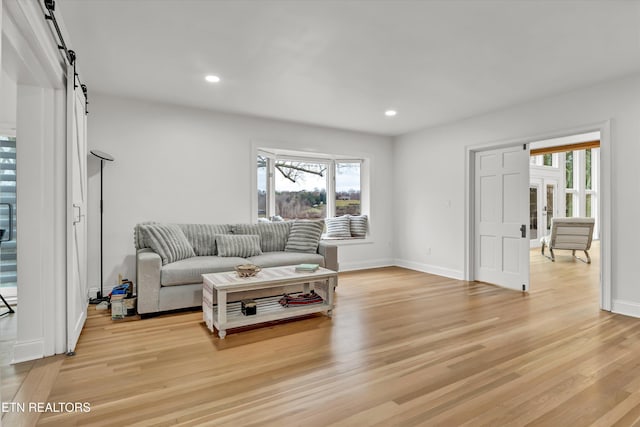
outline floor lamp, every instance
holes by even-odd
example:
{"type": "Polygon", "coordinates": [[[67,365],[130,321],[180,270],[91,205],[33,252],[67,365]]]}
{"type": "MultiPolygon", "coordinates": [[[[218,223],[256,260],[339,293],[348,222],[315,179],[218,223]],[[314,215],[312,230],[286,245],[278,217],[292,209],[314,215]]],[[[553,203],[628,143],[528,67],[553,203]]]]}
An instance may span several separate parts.
{"type": "Polygon", "coordinates": [[[90,303],[97,304],[108,299],[103,294],[103,223],[103,170],[105,161],[114,161],[113,156],[98,150],[91,150],[90,153],[94,156],[100,159],[101,164],[100,167],[100,290],[97,294],[97,298],[90,300],[90,303]]]}

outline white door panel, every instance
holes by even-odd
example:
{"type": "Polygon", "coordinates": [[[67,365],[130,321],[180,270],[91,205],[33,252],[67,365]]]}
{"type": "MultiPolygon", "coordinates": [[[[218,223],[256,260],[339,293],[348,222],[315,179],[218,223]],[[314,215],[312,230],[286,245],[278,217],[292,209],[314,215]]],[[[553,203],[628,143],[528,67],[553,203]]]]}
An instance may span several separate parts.
{"type": "Polygon", "coordinates": [[[70,352],[74,350],[87,315],[88,301],[87,268],[87,225],[86,221],[87,203],[87,175],[86,171],[87,153],[87,145],[85,100],[84,95],[80,87],[76,87],[73,81],[74,75],[73,67],[69,67],[68,74],[70,80],[67,84],[67,134],[68,168],[67,183],[68,205],[67,248],[68,254],[67,277],[67,348],[70,352]]]}
{"type": "Polygon", "coordinates": [[[529,150],[519,146],[509,148],[477,152],[475,162],[476,203],[475,270],[475,279],[518,290],[529,289],[529,242],[526,231],[529,227],[529,150]],[[524,239],[521,228],[524,224],[524,239]]]}

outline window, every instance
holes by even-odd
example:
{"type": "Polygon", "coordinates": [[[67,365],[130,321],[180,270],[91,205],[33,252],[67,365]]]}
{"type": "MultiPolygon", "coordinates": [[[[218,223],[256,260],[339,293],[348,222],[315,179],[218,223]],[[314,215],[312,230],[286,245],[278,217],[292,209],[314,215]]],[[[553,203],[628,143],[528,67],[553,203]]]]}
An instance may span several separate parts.
{"type": "Polygon", "coordinates": [[[308,162],[281,159],[274,162],[275,202],[275,214],[285,219],[321,219],[327,217],[327,175],[328,163],[308,162]]]}
{"type": "Polygon", "coordinates": [[[566,181],[565,181],[567,189],[574,189],[573,182],[574,178],[573,155],[573,150],[566,153],[565,167],[566,177],[566,181]]]}
{"type": "Polygon", "coordinates": [[[367,212],[363,207],[362,189],[363,159],[338,159],[328,155],[319,155],[315,157],[300,156],[293,154],[275,153],[260,150],[257,159],[257,218],[270,218],[277,215],[286,220],[297,219],[323,219],[329,217],[348,215],[359,215],[367,212]]]}
{"type": "Polygon", "coordinates": [[[545,154],[534,155],[530,157],[530,163],[532,166],[549,167],[558,168],[559,163],[560,159],[557,153],[549,153],[545,154]]]}
{"type": "Polygon", "coordinates": [[[360,191],[361,166],[361,162],[336,162],[335,185],[335,216],[352,215],[361,215],[361,189],[360,191]]]}
{"type": "Polygon", "coordinates": [[[573,194],[567,192],[566,197],[566,217],[573,217],[573,194]]]}
{"type": "Polygon", "coordinates": [[[258,156],[257,161],[257,179],[258,183],[257,187],[258,193],[257,195],[258,199],[258,217],[263,218],[267,216],[267,190],[268,168],[268,158],[262,156],[258,156]]]}
{"type": "Polygon", "coordinates": [[[585,187],[588,191],[592,189],[592,150],[590,149],[586,149],[585,152],[585,167],[586,171],[585,176],[586,180],[585,183],[585,187]]]}
{"type": "MultiPolygon", "coordinates": [[[[567,217],[589,217],[598,218],[598,198],[599,148],[589,148],[580,150],[570,151],[565,153],[566,214],[567,217]]],[[[594,232],[594,239],[598,236],[597,220],[594,232]]]]}

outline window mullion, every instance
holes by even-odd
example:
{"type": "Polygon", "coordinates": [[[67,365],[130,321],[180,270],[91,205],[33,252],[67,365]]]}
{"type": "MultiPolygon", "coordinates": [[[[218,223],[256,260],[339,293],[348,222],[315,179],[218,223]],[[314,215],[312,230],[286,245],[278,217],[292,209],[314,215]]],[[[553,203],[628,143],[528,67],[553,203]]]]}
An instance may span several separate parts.
{"type": "Polygon", "coordinates": [[[336,170],[336,161],[331,161],[328,167],[327,180],[327,217],[331,218],[336,216],[336,182],[335,178],[336,170]]]}
{"type": "Polygon", "coordinates": [[[274,173],[275,171],[275,163],[272,157],[267,157],[267,199],[266,204],[267,218],[272,218],[275,214],[275,187],[274,183],[275,177],[274,173]]]}

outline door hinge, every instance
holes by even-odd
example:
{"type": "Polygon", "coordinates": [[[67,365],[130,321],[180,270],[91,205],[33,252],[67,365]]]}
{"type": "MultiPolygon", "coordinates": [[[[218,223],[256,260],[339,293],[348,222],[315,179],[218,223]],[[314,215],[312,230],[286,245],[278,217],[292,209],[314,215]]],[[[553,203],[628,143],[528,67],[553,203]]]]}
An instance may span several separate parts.
{"type": "Polygon", "coordinates": [[[525,292],[526,291],[526,287],[525,284],[522,284],[522,291],[525,292]]]}
{"type": "Polygon", "coordinates": [[[527,148],[527,144],[523,144],[523,150],[526,150],[527,148]]]}

